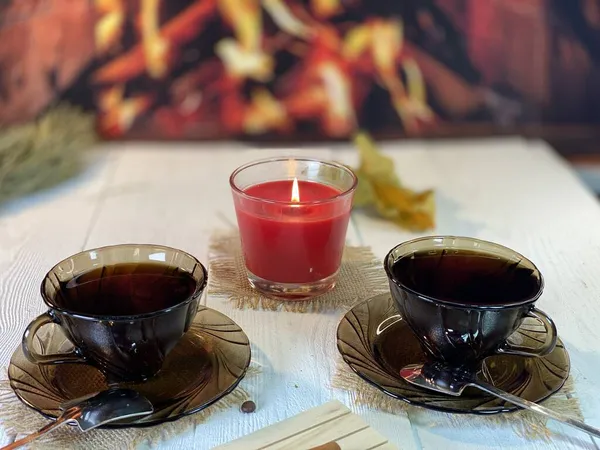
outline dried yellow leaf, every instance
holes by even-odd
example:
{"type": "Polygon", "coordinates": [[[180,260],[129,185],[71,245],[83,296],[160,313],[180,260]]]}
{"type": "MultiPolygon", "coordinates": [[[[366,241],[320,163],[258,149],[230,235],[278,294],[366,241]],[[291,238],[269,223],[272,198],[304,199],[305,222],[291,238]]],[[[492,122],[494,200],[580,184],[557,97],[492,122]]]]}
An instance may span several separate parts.
{"type": "Polygon", "coordinates": [[[364,207],[375,204],[376,199],[376,194],[371,182],[368,177],[364,173],[359,170],[355,170],[355,174],[356,174],[359,181],[355,192],[354,197],[353,203],[355,207],[364,207]]]}
{"type": "Polygon", "coordinates": [[[354,137],[354,142],[359,152],[361,162],[358,170],[363,174],[364,178],[366,178],[394,185],[400,185],[400,181],[395,173],[393,160],[379,152],[374,143],[366,133],[360,132],[354,137]]]}
{"type": "Polygon", "coordinates": [[[412,231],[422,231],[433,228],[435,225],[434,219],[435,215],[435,200],[434,193],[431,189],[423,192],[415,192],[411,190],[395,186],[373,183],[373,187],[376,194],[376,208],[380,215],[385,218],[393,221],[403,227],[412,231]]]}
{"type": "Polygon", "coordinates": [[[359,181],[354,200],[354,207],[374,207],[380,216],[412,231],[422,231],[433,228],[435,224],[435,197],[433,191],[416,192],[402,186],[399,179],[395,173],[393,160],[379,152],[375,144],[367,134],[361,132],[355,137],[354,142],[358,149],[360,156],[360,163],[359,168],[355,170],[359,181]]]}

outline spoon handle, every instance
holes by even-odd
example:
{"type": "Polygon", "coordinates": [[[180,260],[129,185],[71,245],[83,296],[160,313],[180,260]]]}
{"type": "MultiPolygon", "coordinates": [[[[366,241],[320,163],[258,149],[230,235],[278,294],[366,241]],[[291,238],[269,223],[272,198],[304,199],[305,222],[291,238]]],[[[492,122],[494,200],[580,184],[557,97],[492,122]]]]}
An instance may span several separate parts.
{"type": "Polygon", "coordinates": [[[72,408],[66,411],[53,422],[50,423],[33,433],[6,446],[0,448],[0,450],[12,450],[18,448],[27,444],[37,439],[46,433],[64,424],[71,420],[75,419],[81,415],[81,410],[78,408],[72,408]]]}
{"type": "Polygon", "coordinates": [[[476,381],[471,384],[472,386],[518,406],[546,416],[558,421],[579,429],[593,436],[600,438],[600,429],[588,425],[581,421],[569,417],[530,401],[503,391],[487,383],[476,381]]]}

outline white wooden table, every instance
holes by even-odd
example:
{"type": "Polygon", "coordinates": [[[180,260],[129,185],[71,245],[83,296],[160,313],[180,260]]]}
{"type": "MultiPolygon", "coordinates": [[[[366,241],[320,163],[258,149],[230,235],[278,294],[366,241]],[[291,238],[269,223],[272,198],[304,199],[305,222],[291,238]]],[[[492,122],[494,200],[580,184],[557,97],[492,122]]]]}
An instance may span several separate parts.
{"type": "MultiPolygon", "coordinates": [[[[46,271],[58,260],[86,248],[125,242],[159,243],[183,249],[207,262],[208,239],[212,229],[236,226],[227,177],[235,167],[250,160],[280,153],[311,155],[356,164],[358,155],[348,146],[304,149],[260,150],[233,143],[181,145],[126,143],[102,146],[94,156],[95,162],[85,174],[54,190],[11,203],[0,210],[0,366],[6,367],[27,323],[44,309],[37,287],[46,271]]],[[[382,147],[396,161],[398,172],[408,186],[437,189],[437,234],[469,235],[502,243],[527,255],[539,266],[546,278],[546,290],[538,305],[554,318],[571,355],[572,371],[585,418],[591,425],[600,426],[600,268],[600,206],[563,161],[546,144],[516,139],[464,142],[414,142],[387,144],[382,147]]],[[[553,423],[552,427],[562,433],[549,444],[519,439],[511,430],[466,426],[455,429],[419,427],[406,418],[355,407],[345,393],[328,389],[329,380],[334,371],[335,337],[338,315],[235,310],[226,302],[208,296],[205,303],[228,314],[245,329],[253,344],[253,360],[262,366],[262,373],[246,382],[258,406],[257,412],[240,418],[238,411],[231,410],[213,415],[207,423],[160,446],[165,449],[210,448],[336,398],[347,405],[402,449],[496,449],[500,446],[514,448],[599,449],[588,436],[553,423]]],[[[386,222],[355,213],[348,235],[349,243],[370,245],[380,258],[396,243],[416,236],[386,222]]],[[[8,439],[0,434],[0,444],[8,439]]]]}

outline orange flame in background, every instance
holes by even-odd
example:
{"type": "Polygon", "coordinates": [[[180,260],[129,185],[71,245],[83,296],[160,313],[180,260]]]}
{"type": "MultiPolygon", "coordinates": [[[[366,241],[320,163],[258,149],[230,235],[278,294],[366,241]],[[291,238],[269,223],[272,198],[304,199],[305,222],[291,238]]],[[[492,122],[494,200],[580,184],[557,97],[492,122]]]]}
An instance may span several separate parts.
{"type": "MultiPolygon", "coordinates": [[[[192,4],[185,10],[165,24],[160,30],[160,34],[169,42],[172,47],[183,44],[194,38],[202,28],[203,23],[213,16],[215,12],[215,0],[203,0],[192,4]]],[[[145,69],[145,59],[142,46],[138,44],[122,55],[109,62],[95,72],[93,76],[93,81],[97,83],[120,83],[125,82],[144,73],[145,69]]]]}
{"type": "MultiPolygon", "coordinates": [[[[207,114],[219,117],[221,126],[228,132],[256,134],[291,131],[301,119],[317,122],[328,136],[348,136],[358,127],[356,112],[373,82],[378,82],[389,92],[391,102],[408,134],[419,132],[423,124],[434,120],[434,116],[427,103],[425,82],[416,61],[404,49],[403,23],[399,20],[370,19],[345,31],[338,30],[334,24],[316,20],[334,16],[343,11],[341,0],[311,0],[309,6],[313,16],[301,5],[278,0],[198,0],[161,27],[159,21],[160,0],[140,0],[140,20],[141,42],[123,55],[109,62],[94,74],[94,81],[104,83],[118,83],[114,88],[100,94],[101,121],[116,133],[128,130],[136,118],[150,107],[151,95],[141,95],[123,99],[122,83],[146,72],[153,78],[164,78],[170,71],[169,56],[176,48],[201,34],[203,23],[219,14],[232,31],[234,36],[220,39],[215,46],[216,58],[201,63],[203,67],[210,67],[218,81],[208,85],[195,86],[191,93],[199,100],[206,94],[217,98],[219,110],[210,114],[209,102],[194,102],[194,113],[197,118],[207,114]],[[276,80],[273,92],[267,86],[252,88],[249,99],[244,91],[246,79],[265,84],[273,79],[275,67],[274,55],[281,49],[281,41],[302,60],[281,78],[287,81],[289,88],[281,90],[281,79],[276,80]],[[279,30],[274,37],[265,35],[261,7],[265,10],[279,30]]],[[[98,47],[106,49],[120,39],[123,25],[123,0],[95,0],[98,8],[104,13],[96,28],[98,47]]],[[[181,106],[170,104],[160,108],[165,117],[170,114],[169,110],[181,106]]]]}
{"type": "Polygon", "coordinates": [[[134,121],[140,114],[148,109],[151,104],[151,99],[150,95],[138,96],[130,98],[124,99],[124,85],[117,85],[100,93],[99,98],[99,129],[106,135],[110,137],[118,137],[131,128],[134,121]]]}
{"type": "Polygon", "coordinates": [[[169,43],[167,39],[160,35],[159,15],[160,9],[160,0],[141,0],[141,7],[140,18],[142,45],[148,74],[153,78],[161,78],[168,72],[168,61],[169,43]]]}
{"type": "Polygon", "coordinates": [[[372,35],[372,31],[370,23],[366,24],[358,25],[349,30],[345,36],[342,44],[341,53],[344,59],[353,63],[357,62],[361,56],[371,48],[372,35]]]}
{"type": "Polygon", "coordinates": [[[295,16],[287,5],[281,0],[262,0],[262,5],[275,23],[281,30],[290,35],[302,39],[309,38],[311,31],[309,27],[295,16]]]}
{"type": "Polygon", "coordinates": [[[420,123],[433,120],[433,114],[426,103],[426,87],[420,70],[415,61],[404,53],[403,23],[399,20],[372,19],[365,24],[357,26],[348,32],[345,38],[342,51],[345,58],[361,67],[364,55],[368,55],[369,66],[380,78],[383,85],[390,94],[391,101],[399,117],[409,133],[415,133],[419,131],[420,123]],[[402,68],[406,76],[406,85],[398,74],[397,63],[400,59],[402,68]]]}
{"type": "Polygon", "coordinates": [[[243,130],[248,133],[253,134],[259,134],[267,132],[271,130],[281,130],[288,129],[290,124],[287,112],[282,104],[274,98],[268,90],[260,88],[253,91],[251,102],[245,109],[243,117],[243,130]]]}
{"type": "Polygon", "coordinates": [[[337,14],[342,12],[342,7],[341,0],[311,0],[311,8],[313,12],[318,18],[323,19],[329,18],[337,14]]]}
{"type": "Polygon", "coordinates": [[[421,72],[413,59],[408,62],[405,58],[402,65],[407,77],[408,91],[398,74],[396,68],[397,55],[402,55],[403,39],[403,24],[399,21],[389,21],[377,20],[372,23],[373,31],[371,46],[376,68],[391,96],[392,102],[398,115],[409,132],[414,133],[419,130],[419,121],[426,121],[432,118],[432,113],[425,102],[425,88],[421,72]]]}
{"type": "Polygon", "coordinates": [[[95,0],[94,5],[96,10],[100,16],[94,27],[94,40],[97,52],[101,54],[105,53],[114,47],[121,39],[123,31],[123,26],[125,19],[125,9],[122,0],[95,0]]]}
{"type": "Polygon", "coordinates": [[[300,197],[299,186],[298,181],[296,177],[294,177],[293,186],[292,184],[291,202],[300,202],[300,197]]]}
{"type": "Polygon", "coordinates": [[[356,120],[355,111],[352,99],[351,88],[352,83],[349,76],[343,70],[340,66],[332,61],[322,63],[318,68],[318,71],[322,81],[326,95],[325,108],[323,115],[324,122],[323,126],[331,135],[338,136],[346,135],[356,128],[356,120]]]}
{"type": "Polygon", "coordinates": [[[224,19],[234,31],[234,34],[244,50],[259,50],[262,37],[262,24],[260,4],[259,0],[246,0],[242,1],[236,0],[218,0],[217,5],[224,19]]]}
{"type": "Polygon", "coordinates": [[[261,47],[263,30],[260,4],[259,0],[246,0],[242,3],[238,0],[218,0],[218,7],[225,20],[234,31],[235,39],[227,38],[220,40],[215,47],[215,51],[222,61],[226,72],[235,78],[242,79],[250,78],[264,82],[269,80],[273,77],[274,62],[273,57],[265,52],[261,47]]]}
{"type": "Polygon", "coordinates": [[[273,77],[274,62],[271,56],[259,50],[246,50],[236,39],[226,38],[218,42],[214,50],[221,60],[227,74],[237,79],[244,79],[249,78],[264,82],[268,81],[273,77]]]}

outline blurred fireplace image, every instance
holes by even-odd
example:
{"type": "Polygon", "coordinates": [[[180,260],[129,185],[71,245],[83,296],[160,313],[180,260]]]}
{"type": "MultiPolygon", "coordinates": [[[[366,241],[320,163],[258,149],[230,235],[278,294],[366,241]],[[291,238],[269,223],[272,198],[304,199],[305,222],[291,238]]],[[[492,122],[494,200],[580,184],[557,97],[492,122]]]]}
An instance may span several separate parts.
{"type": "Polygon", "coordinates": [[[96,112],[98,128],[104,137],[112,139],[214,139],[256,136],[287,140],[348,138],[360,127],[377,135],[422,136],[455,129],[465,133],[483,127],[492,131],[531,125],[571,125],[600,126],[600,0],[98,0],[8,0],[0,5],[0,126],[30,120],[58,102],[68,102],[96,112]]]}

